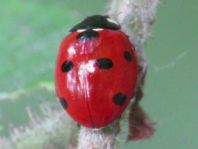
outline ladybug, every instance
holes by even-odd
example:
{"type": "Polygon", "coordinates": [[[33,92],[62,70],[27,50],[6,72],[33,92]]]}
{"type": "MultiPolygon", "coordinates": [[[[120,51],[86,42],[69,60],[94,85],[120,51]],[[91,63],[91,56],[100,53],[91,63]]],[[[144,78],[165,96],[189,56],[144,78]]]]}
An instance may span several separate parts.
{"type": "Polygon", "coordinates": [[[131,100],[136,88],[138,73],[138,64],[133,44],[129,40],[127,35],[120,30],[121,26],[107,16],[97,15],[88,17],[78,24],[73,27],[70,31],[71,33],[65,37],[60,46],[57,61],[55,72],[55,79],[56,93],[63,107],[73,119],[83,126],[90,128],[100,128],[106,126],[115,120],[119,118],[131,100]]]}

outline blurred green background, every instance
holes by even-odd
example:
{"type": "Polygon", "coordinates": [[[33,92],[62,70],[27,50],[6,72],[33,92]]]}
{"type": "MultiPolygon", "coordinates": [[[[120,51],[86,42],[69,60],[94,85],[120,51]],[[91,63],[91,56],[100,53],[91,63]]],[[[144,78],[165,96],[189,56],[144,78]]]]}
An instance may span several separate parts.
{"type": "MultiPolygon", "coordinates": [[[[53,78],[53,74],[57,51],[60,42],[67,33],[70,27],[86,16],[98,13],[104,13],[106,8],[106,0],[95,1],[91,0],[55,0],[1,0],[0,5],[0,107],[0,137],[10,136],[10,127],[24,125],[30,120],[25,110],[26,107],[31,107],[35,113],[42,116],[42,112],[39,105],[47,100],[51,105],[58,106],[54,93],[53,78]]],[[[197,67],[198,45],[198,0],[161,0],[158,10],[156,21],[152,29],[152,36],[145,45],[144,49],[149,64],[149,68],[145,90],[145,97],[141,104],[155,122],[157,131],[153,137],[148,140],[131,143],[124,145],[124,139],[121,140],[120,148],[127,149],[135,148],[140,149],[198,149],[198,120],[197,116],[198,112],[198,71],[197,67]]],[[[122,133],[123,137],[127,134],[122,133]]]]}

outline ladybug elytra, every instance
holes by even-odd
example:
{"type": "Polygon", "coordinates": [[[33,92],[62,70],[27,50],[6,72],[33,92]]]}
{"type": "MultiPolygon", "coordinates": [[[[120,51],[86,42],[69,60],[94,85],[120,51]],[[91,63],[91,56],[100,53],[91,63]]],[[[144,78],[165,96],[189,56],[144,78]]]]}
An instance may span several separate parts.
{"type": "Polygon", "coordinates": [[[111,20],[108,16],[94,15],[87,18],[75,26],[70,31],[71,33],[65,37],[60,46],[57,61],[55,73],[55,78],[56,92],[62,105],[72,118],[82,125],[91,128],[100,128],[106,126],[116,119],[120,117],[122,113],[126,108],[130,101],[134,93],[137,81],[138,71],[137,73],[138,64],[134,47],[125,34],[120,29],[120,25],[114,21],[111,20]]]}

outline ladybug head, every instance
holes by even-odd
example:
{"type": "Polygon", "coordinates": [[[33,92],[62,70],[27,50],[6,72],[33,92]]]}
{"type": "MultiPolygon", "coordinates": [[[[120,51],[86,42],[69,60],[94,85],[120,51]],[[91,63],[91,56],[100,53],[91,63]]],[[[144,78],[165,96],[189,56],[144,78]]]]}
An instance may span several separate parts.
{"type": "Polygon", "coordinates": [[[76,25],[72,28],[71,27],[70,32],[72,32],[76,31],[80,29],[86,29],[84,30],[98,28],[106,29],[119,30],[121,28],[119,24],[116,22],[110,19],[110,17],[105,15],[106,16],[98,15],[92,15],[94,16],[90,16],[84,19],[83,21],[76,25]]]}

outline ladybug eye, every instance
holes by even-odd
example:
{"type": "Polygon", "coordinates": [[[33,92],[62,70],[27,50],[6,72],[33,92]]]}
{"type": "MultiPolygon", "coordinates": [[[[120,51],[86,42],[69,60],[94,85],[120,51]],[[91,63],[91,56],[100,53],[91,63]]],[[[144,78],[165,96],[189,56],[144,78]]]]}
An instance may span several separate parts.
{"type": "Polygon", "coordinates": [[[132,61],[132,57],[129,51],[125,51],[124,53],[124,57],[127,61],[131,62],[132,61]]]}

